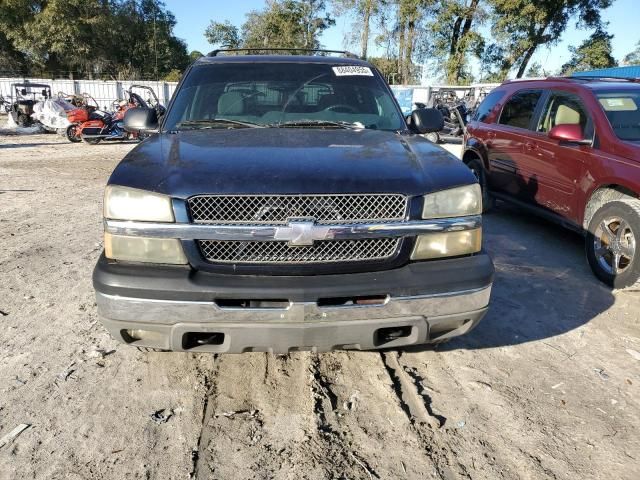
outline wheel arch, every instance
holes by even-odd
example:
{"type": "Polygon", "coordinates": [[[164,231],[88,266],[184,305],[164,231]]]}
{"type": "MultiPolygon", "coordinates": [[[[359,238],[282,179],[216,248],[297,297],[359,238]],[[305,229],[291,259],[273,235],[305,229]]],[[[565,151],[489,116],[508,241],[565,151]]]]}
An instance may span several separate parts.
{"type": "Polygon", "coordinates": [[[584,231],[588,231],[588,226],[597,210],[607,203],[621,199],[636,199],[640,198],[640,193],[636,192],[630,188],[619,183],[609,183],[593,189],[591,193],[588,197],[589,198],[585,205],[585,209],[583,213],[583,219],[582,223],[584,231]]]}
{"type": "Polygon", "coordinates": [[[485,157],[477,147],[478,146],[467,146],[463,154],[462,158],[462,162],[467,166],[470,160],[476,159],[480,161],[486,170],[488,170],[487,162],[485,157]]]}

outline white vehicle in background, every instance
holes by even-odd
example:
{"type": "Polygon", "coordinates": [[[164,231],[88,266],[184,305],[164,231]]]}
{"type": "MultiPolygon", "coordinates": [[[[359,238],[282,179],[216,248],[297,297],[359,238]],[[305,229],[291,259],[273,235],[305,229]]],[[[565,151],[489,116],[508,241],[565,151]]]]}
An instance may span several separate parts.
{"type": "Polygon", "coordinates": [[[33,108],[34,112],[31,117],[35,122],[40,124],[46,131],[64,134],[71,123],[68,119],[67,112],[71,111],[78,108],[60,96],[56,98],[50,98],[35,104],[33,108]]]}

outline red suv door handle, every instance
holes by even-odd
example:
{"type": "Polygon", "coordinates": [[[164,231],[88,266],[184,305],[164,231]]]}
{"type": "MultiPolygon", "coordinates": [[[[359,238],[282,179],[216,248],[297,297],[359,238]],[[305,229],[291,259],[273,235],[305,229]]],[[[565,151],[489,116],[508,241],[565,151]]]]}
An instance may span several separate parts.
{"type": "Polygon", "coordinates": [[[496,136],[495,132],[489,131],[487,133],[487,138],[492,139],[494,139],[496,136]]]}
{"type": "Polygon", "coordinates": [[[525,145],[524,144],[526,150],[532,151],[536,149],[537,149],[537,144],[530,142],[526,142],[525,145]]]}

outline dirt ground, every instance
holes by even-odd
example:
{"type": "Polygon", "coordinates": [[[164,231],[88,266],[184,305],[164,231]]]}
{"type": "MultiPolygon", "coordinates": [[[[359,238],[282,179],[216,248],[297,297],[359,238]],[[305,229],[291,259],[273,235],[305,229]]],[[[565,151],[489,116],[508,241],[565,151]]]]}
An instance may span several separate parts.
{"type": "Polygon", "coordinates": [[[472,333],[445,345],[387,352],[338,352],[316,355],[304,352],[283,356],[262,354],[224,355],[145,353],[115,343],[98,322],[90,275],[102,248],[101,201],[103,187],[114,166],[134,145],[128,144],[72,145],[56,135],[0,136],[0,439],[22,423],[30,426],[0,449],[0,479],[156,479],[419,479],[639,479],[640,471],[640,291],[611,292],[592,277],[584,258],[581,237],[504,205],[485,218],[486,247],[494,259],[497,271],[490,313],[472,333]]]}

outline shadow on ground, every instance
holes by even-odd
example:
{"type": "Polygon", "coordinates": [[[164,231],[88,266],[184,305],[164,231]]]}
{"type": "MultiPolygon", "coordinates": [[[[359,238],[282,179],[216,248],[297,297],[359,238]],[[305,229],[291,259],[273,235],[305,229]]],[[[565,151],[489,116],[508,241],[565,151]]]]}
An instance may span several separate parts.
{"type": "MultiPolygon", "coordinates": [[[[612,306],[615,300],[611,290],[593,276],[585,258],[583,238],[579,235],[510,205],[499,203],[495,211],[484,217],[485,247],[492,257],[496,268],[496,272],[489,312],[473,331],[448,343],[438,346],[438,350],[476,349],[515,345],[554,337],[573,330],[583,325],[612,306]]],[[[415,351],[422,347],[415,347],[406,350],[415,351]]]]}

